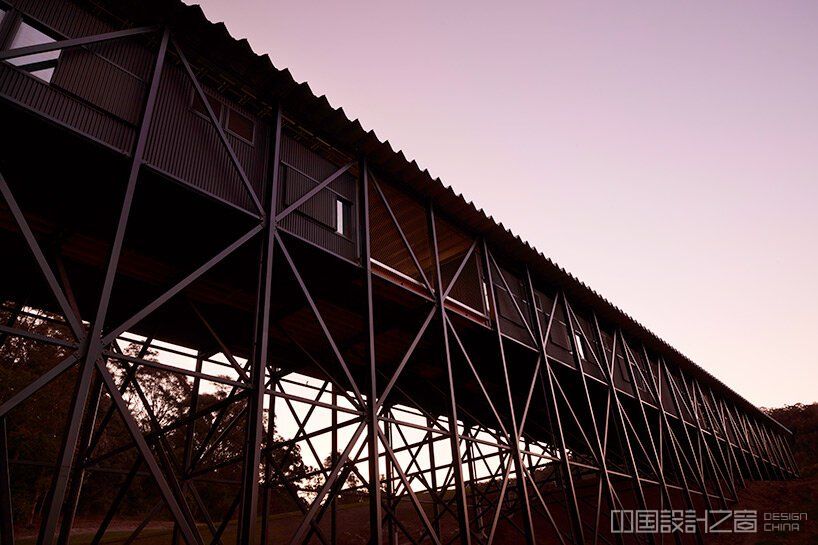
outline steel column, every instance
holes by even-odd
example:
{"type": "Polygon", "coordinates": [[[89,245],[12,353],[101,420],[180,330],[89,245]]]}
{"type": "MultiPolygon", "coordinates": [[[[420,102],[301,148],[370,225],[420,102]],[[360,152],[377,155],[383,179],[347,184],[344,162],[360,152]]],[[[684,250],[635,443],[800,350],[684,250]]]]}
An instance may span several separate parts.
{"type": "Polygon", "coordinates": [[[14,535],[13,512],[9,466],[9,456],[7,434],[7,426],[5,417],[0,417],[0,541],[5,545],[14,545],[15,541],[14,535]]]}
{"type": "MultiPolygon", "coordinates": [[[[274,146],[272,166],[269,184],[265,191],[264,216],[264,234],[259,263],[259,280],[257,296],[255,330],[251,373],[253,390],[248,401],[247,433],[245,447],[245,457],[242,473],[242,484],[241,505],[237,527],[237,543],[253,545],[259,543],[260,536],[257,531],[258,497],[261,459],[261,444],[263,436],[263,418],[269,350],[270,317],[273,293],[273,261],[277,227],[275,213],[278,200],[279,182],[279,152],[281,136],[281,112],[280,107],[277,112],[274,133],[274,146]]],[[[271,413],[268,418],[275,418],[271,413]]]]}
{"type": "MultiPolygon", "coordinates": [[[[520,436],[509,375],[505,355],[505,351],[500,317],[498,312],[489,251],[487,244],[483,240],[483,248],[486,279],[489,287],[488,291],[490,319],[493,321],[499,356],[502,367],[511,427],[509,441],[512,450],[511,454],[515,468],[517,486],[522,508],[526,541],[530,545],[535,545],[536,537],[526,481],[526,474],[523,468],[523,462],[519,447],[520,443],[520,436]]],[[[536,376],[531,378],[536,381],[536,376]]],[[[510,292],[508,296],[513,297],[510,292]]]]}
{"type": "Polygon", "coordinates": [[[155,104],[169,39],[169,30],[164,29],[154,64],[150,85],[145,102],[134,149],[125,193],[115,236],[107,266],[97,312],[85,347],[81,366],[57,469],[53,479],[47,507],[38,539],[38,545],[52,545],[61,507],[64,501],[79,436],[80,427],[90,391],[90,385],[95,363],[100,356],[103,347],[100,341],[104,326],[133,199],[154,111],[155,104]]]}
{"type": "Polygon", "coordinates": [[[377,374],[377,364],[375,350],[374,314],[373,305],[372,268],[370,254],[369,187],[368,169],[366,159],[362,158],[359,164],[360,174],[359,192],[360,234],[360,251],[361,263],[364,275],[365,294],[366,338],[366,358],[368,362],[368,387],[366,404],[367,418],[367,444],[369,475],[370,544],[379,545],[383,544],[382,513],[382,495],[380,483],[379,454],[379,434],[377,374]]]}
{"type": "Polygon", "coordinates": [[[459,540],[462,545],[471,545],[471,533],[468,512],[468,504],[463,473],[460,443],[459,424],[453,371],[450,353],[449,339],[443,287],[435,219],[435,211],[433,206],[430,202],[427,209],[430,239],[435,273],[435,293],[442,338],[443,362],[446,366],[448,387],[448,412],[447,417],[452,457],[452,467],[454,478],[457,513],[459,528],[459,540]]]}

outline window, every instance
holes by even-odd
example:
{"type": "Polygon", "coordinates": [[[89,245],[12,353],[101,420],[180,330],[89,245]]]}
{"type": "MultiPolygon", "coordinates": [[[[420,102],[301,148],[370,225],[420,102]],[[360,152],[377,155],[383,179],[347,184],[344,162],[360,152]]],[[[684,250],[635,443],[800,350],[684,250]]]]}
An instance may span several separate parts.
{"type": "Polygon", "coordinates": [[[575,333],[575,343],[580,359],[585,360],[587,359],[586,356],[582,337],[577,333],[575,333]]]}
{"type": "MultiPolygon", "coordinates": [[[[46,82],[50,82],[57,64],[61,52],[57,50],[9,59],[10,63],[46,82]]],[[[52,43],[57,40],[35,28],[24,21],[21,20],[8,49],[13,49],[48,43],[52,43]]]]}
{"type": "Polygon", "coordinates": [[[350,203],[339,197],[336,197],[335,210],[335,232],[340,235],[345,236],[349,236],[349,228],[351,221],[350,215],[351,209],[350,203]]]}
{"type": "Polygon", "coordinates": [[[232,133],[250,143],[253,143],[254,129],[254,122],[246,116],[232,109],[228,109],[227,129],[232,133]]]}
{"type": "MultiPolygon", "coordinates": [[[[217,99],[205,94],[214,113],[216,119],[224,129],[252,145],[253,143],[255,123],[251,118],[225,105],[217,99]]],[[[194,88],[192,98],[191,107],[193,111],[202,116],[209,121],[210,119],[206,107],[194,88]]]]}
{"type": "Polygon", "coordinates": [[[555,317],[551,330],[550,337],[551,341],[558,346],[566,350],[571,350],[570,339],[567,326],[564,322],[557,317],[555,317]]]}

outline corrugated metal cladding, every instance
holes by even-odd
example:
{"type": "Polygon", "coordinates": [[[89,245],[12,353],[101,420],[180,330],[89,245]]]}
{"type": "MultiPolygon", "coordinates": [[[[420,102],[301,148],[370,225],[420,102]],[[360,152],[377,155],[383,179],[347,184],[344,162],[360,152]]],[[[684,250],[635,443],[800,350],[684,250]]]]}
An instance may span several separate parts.
{"type": "Polygon", "coordinates": [[[369,191],[369,210],[371,253],[373,259],[411,278],[420,284],[422,277],[412,260],[411,256],[387,210],[374,188],[370,184],[369,191]]]}
{"type": "MultiPolygon", "coordinates": [[[[69,38],[74,38],[118,30],[75,4],[61,0],[21,0],[15,2],[17,9],[23,13],[26,18],[33,20],[57,34],[69,38]]],[[[144,38],[135,37],[107,42],[68,51],[84,51],[98,56],[100,61],[104,61],[119,69],[124,74],[129,74],[136,79],[146,80],[153,61],[153,54],[140,43],[144,38]]],[[[109,76],[104,72],[93,72],[99,78],[109,76]]],[[[104,82],[94,81],[97,85],[104,82]]],[[[64,62],[61,56],[60,63],[64,62]]]]}
{"type": "MultiPolygon", "coordinates": [[[[474,241],[472,237],[439,216],[435,216],[435,223],[442,282],[444,287],[450,285],[452,279],[474,241]]],[[[486,311],[484,292],[484,274],[481,253],[477,248],[465,264],[456,283],[451,286],[450,297],[472,309],[477,313],[485,315],[486,311]]]]}
{"type": "MultiPolygon", "coordinates": [[[[145,158],[146,163],[157,169],[218,198],[248,210],[255,211],[252,201],[215,128],[209,119],[192,109],[194,89],[188,77],[180,68],[166,63],[162,74],[153,121],[148,141],[145,158]]],[[[244,109],[216,94],[206,91],[213,104],[217,102],[241,113],[255,122],[254,142],[250,144],[226,131],[227,138],[257,195],[262,193],[265,159],[268,148],[268,128],[244,109]]]]}
{"type": "MultiPolygon", "coordinates": [[[[141,36],[62,51],[50,85],[3,63],[0,67],[0,94],[18,103],[36,110],[50,118],[125,153],[131,152],[155,55],[141,36]]],[[[166,62],[145,157],[147,164],[211,195],[248,210],[254,210],[249,195],[210,121],[191,110],[193,87],[182,70],[166,62]]],[[[50,30],[53,34],[69,38],[98,34],[115,29],[73,4],[57,0],[26,0],[17,4],[24,17],[50,30]]],[[[255,121],[254,142],[249,143],[229,133],[227,137],[258,196],[262,190],[268,139],[267,127],[254,118],[248,111],[222,97],[213,98],[255,121]]]]}
{"type": "Polygon", "coordinates": [[[513,338],[530,345],[533,342],[526,326],[530,318],[530,310],[526,286],[524,282],[508,271],[502,270],[503,279],[499,278],[495,269],[492,274],[495,286],[495,296],[498,307],[497,311],[503,332],[513,338]],[[520,316],[517,306],[523,314],[524,318],[520,316]],[[511,291],[510,295],[506,288],[506,283],[511,291]]]}
{"type": "Polygon", "coordinates": [[[62,0],[18,0],[12,2],[19,11],[67,37],[71,38],[102,33],[114,30],[110,25],[89,13],[72,2],[66,2],[62,0]]]}
{"type": "MultiPolygon", "coordinates": [[[[144,37],[133,37],[79,48],[73,48],[62,51],[51,83],[130,124],[137,124],[155,54],[145,44],[144,37]]],[[[21,2],[20,8],[26,15],[64,36],[72,38],[112,31],[116,29],[73,4],[55,0],[37,1],[21,2]]]]}
{"type": "MultiPolygon", "coordinates": [[[[53,120],[59,122],[125,153],[130,152],[135,135],[133,124],[137,121],[145,91],[145,82],[152,58],[151,53],[134,38],[85,48],[75,48],[62,51],[50,85],[36,78],[3,65],[0,69],[0,94],[22,105],[35,109],[53,120]]],[[[54,35],[71,38],[111,31],[115,29],[74,4],[55,0],[23,0],[15,4],[25,18],[51,31],[54,35]]]]}
{"type": "Polygon", "coordinates": [[[9,65],[0,63],[0,95],[17,103],[37,111],[54,120],[67,125],[84,134],[109,145],[126,154],[132,149],[135,136],[135,131],[125,123],[91,107],[53,86],[49,86],[40,80],[9,65]]]}
{"type": "MultiPolygon", "coordinates": [[[[576,364],[573,355],[567,322],[563,306],[558,303],[555,308],[548,341],[548,355],[571,367],[576,368],[576,364]]],[[[553,300],[548,299],[545,303],[544,308],[550,309],[553,300]]],[[[543,331],[546,331],[548,316],[544,316],[544,320],[543,331]]]]}
{"type": "MultiPolygon", "coordinates": [[[[347,171],[332,182],[328,186],[281,220],[280,227],[329,251],[355,261],[358,257],[358,208],[357,179],[347,171]],[[336,203],[340,197],[346,204],[348,213],[345,219],[348,231],[343,235],[336,232],[336,203]]],[[[282,185],[278,207],[279,213],[284,209],[335,172],[340,168],[287,135],[283,133],[280,151],[280,180],[282,185]]]]}
{"type": "Polygon", "coordinates": [[[422,204],[379,176],[372,175],[373,184],[370,188],[370,219],[372,252],[375,259],[421,282],[421,276],[413,262],[384,204],[374,188],[376,182],[403,232],[427,279],[432,279],[435,267],[432,261],[428,225],[428,212],[422,204]]]}
{"type": "MultiPolygon", "coordinates": [[[[51,83],[133,125],[138,123],[146,87],[147,74],[143,73],[138,75],[120,68],[104,57],[85,48],[74,48],[62,52],[51,83]]],[[[130,49],[133,56],[150,56],[149,52],[134,43],[122,44],[130,49]]]]}
{"type": "MultiPolygon", "coordinates": [[[[626,350],[634,365],[633,370],[639,392],[642,399],[654,404],[658,402],[651,389],[648,388],[648,382],[651,376],[651,371],[647,366],[641,352],[631,350],[627,347],[623,346],[623,350],[626,350]]],[[[603,336],[607,336],[607,333],[603,332],[603,336]]],[[[610,345],[610,341],[606,342],[610,345]]]]}
{"type": "MultiPolygon", "coordinates": [[[[606,375],[600,365],[609,362],[613,380],[616,388],[633,395],[634,390],[625,355],[625,348],[621,341],[617,342],[616,361],[612,361],[613,336],[601,327],[599,332],[602,338],[601,345],[594,321],[589,319],[580,311],[573,309],[574,333],[569,333],[569,323],[563,306],[559,303],[555,308],[548,341],[548,352],[549,356],[573,368],[577,368],[574,351],[573,343],[582,343],[581,358],[582,368],[586,373],[603,381],[607,380],[606,375]]],[[[537,313],[543,333],[548,329],[549,316],[554,299],[535,289],[535,296],[537,300],[537,313]]],[[[644,399],[649,401],[653,399],[644,388],[644,382],[640,382],[640,392],[644,399]]],[[[643,365],[636,354],[628,354],[641,369],[643,365]]],[[[509,274],[506,278],[510,285],[512,278],[509,274]]]]}
{"type": "MultiPolygon", "coordinates": [[[[473,309],[479,313],[485,315],[486,313],[484,293],[483,294],[484,284],[480,254],[475,251],[464,266],[459,277],[452,287],[449,293],[449,297],[473,309]]],[[[441,275],[445,278],[448,272],[441,268],[441,275]]],[[[456,268],[451,273],[453,277],[456,268]]]]}

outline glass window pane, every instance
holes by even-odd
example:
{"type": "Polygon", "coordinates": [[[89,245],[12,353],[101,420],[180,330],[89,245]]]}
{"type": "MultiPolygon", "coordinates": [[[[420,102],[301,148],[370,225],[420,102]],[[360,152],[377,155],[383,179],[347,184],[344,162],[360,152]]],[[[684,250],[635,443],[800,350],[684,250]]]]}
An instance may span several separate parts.
{"type": "Polygon", "coordinates": [[[31,74],[48,83],[50,83],[54,73],[54,67],[43,68],[45,69],[33,70],[29,71],[31,74]]]}
{"type": "Polygon", "coordinates": [[[575,342],[578,352],[579,357],[583,360],[586,360],[586,356],[583,343],[583,338],[577,333],[575,333],[575,342]]]}
{"type": "Polygon", "coordinates": [[[336,233],[343,235],[345,234],[345,203],[340,199],[336,199],[336,233]]]}
{"type": "MultiPolygon", "coordinates": [[[[50,82],[53,76],[61,50],[56,50],[9,59],[8,62],[25,70],[46,82],[50,82]]],[[[14,49],[36,45],[55,42],[55,39],[40,31],[25,22],[21,21],[8,49],[14,49]]]]}
{"type": "MultiPolygon", "coordinates": [[[[15,34],[9,49],[13,49],[35,45],[55,42],[56,40],[47,35],[24,22],[20,22],[19,28],[15,34]]],[[[19,66],[25,66],[37,63],[50,62],[55,63],[60,54],[59,50],[30,55],[9,60],[10,63],[19,66]]]]}
{"type": "Polygon", "coordinates": [[[234,134],[250,142],[253,142],[254,125],[253,120],[234,110],[230,109],[229,111],[227,127],[234,134]]]}

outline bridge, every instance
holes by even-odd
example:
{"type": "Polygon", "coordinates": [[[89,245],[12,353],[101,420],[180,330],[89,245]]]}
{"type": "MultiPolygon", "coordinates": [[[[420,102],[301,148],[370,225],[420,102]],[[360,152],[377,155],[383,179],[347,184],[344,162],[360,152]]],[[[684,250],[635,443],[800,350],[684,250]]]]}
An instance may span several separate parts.
{"type": "Polygon", "coordinates": [[[131,542],[140,537],[164,543],[389,543],[477,544],[502,543],[704,543],[706,521],[693,519],[691,532],[627,532],[629,512],[659,510],[701,513],[732,508],[746,480],[795,478],[789,431],[378,137],[226,30],[207,20],[200,9],[174,0],[22,0],[0,5],[0,246],[0,367],[5,369],[0,390],[0,533],[3,544],[23,541],[23,521],[32,511],[38,544],[131,542]],[[38,433],[55,437],[51,449],[29,449],[38,433]],[[34,479],[45,479],[47,493],[36,496],[34,479]],[[137,490],[147,503],[131,505],[137,490]]]}

